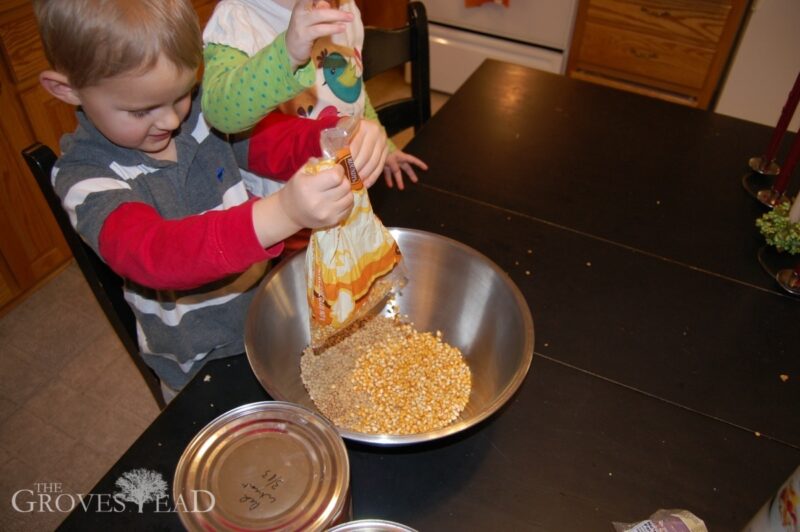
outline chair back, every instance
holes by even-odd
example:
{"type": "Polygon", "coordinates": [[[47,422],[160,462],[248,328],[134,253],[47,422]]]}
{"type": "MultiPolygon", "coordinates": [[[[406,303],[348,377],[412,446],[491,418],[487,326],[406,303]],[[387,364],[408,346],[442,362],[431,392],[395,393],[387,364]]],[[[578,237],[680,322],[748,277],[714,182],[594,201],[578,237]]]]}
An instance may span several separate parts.
{"type": "Polygon", "coordinates": [[[22,154],[46,200],[79,267],[101,308],[153,394],[160,408],[164,408],[165,404],[159,380],[150,367],[146,365],[139,352],[136,329],[136,320],[132,310],[124,298],[123,287],[123,279],[113,271],[75,231],[52,185],[51,173],[57,157],[50,148],[40,143],[36,143],[23,150],[22,154]]]}
{"type": "Polygon", "coordinates": [[[408,25],[395,29],[384,29],[366,26],[363,47],[363,77],[365,81],[381,73],[409,62],[411,66],[411,97],[385,103],[376,108],[377,114],[388,135],[392,136],[398,132],[413,126],[416,133],[431,116],[430,77],[430,61],[428,23],[424,3],[417,1],[411,1],[408,6],[408,25]]]}

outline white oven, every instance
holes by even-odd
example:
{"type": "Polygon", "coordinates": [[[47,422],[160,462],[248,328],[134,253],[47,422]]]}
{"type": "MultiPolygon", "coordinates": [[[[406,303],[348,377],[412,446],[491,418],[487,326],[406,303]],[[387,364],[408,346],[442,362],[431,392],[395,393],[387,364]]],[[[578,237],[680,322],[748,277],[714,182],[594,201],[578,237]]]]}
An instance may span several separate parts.
{"type": "Polygon", "coordinates": [[[498,59],[556,73],[563,73],[575,15],[577,0],[509,0],[509,6],[505,7],[501,2],[489,2],[477,7],[466,8],[464,0],[424,0],[429,21],[431,64],[431,85],[434,90],[453,93],[480,64],[486,58],[498,59]]]}

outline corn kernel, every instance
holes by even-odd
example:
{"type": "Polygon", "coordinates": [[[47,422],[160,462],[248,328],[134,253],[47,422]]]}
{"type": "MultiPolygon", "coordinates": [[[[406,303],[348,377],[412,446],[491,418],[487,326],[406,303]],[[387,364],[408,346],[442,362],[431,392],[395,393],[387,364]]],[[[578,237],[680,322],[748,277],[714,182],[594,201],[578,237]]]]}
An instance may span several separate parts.
{"type": "Polygon", "coordinates": [[[442,333],[417,332],[413,326],[396,317],[391,318],[376,316],[353,324],[335,343],[318,352],[308,347],[301,358],[301,377],[312,399],[321,412],[338,426],[358,432],[388,434],[415,434],[445,427],[457,419],[467,404],[471,389],[471,373],[460,351],[442,340],[442,333]]]}

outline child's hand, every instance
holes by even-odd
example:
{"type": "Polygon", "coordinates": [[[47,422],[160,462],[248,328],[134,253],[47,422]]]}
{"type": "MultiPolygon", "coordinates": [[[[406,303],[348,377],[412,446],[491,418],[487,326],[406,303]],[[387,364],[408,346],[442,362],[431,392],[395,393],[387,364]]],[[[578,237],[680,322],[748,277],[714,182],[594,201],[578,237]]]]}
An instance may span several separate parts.
{"type": "Polygon", "coordinates": [[[423,170],[428,170],[427,164],[417,158],[398,149],[388,155],[386,161],[383,171],[386,183],[389,188],[393,188],[393,180],[397,185],[398,190],[404,190],[403,171],[407,174],[410,180],[415,183],[419,181],[412,166],[412,163],[423,170]]]}
{"type": "Polygon", "coordinates": [[[317,228],[333,225],[344,219],[349,213],[353,205],[353,196],[349,180],[345,179],[343,169],[339,164],[334,167],[312,175],[307,174],[301,169],[295,174],[278,193],[283,210],[290,219],[302,228],[317,228]]]}
{"type": "Polygon", "coordinates": [[[361,180],[367,188],[371,187],[381,174],[388,155],[387,137],[384,128],[372,120],[362,119],[358,124],[350,144],[350,149],[356,169],[361,180]]]}
{"type": "Polygon", "coordinates": [[[309,60],[314,42],[318,38],[344,32],[347,24],[353,20],[353,14],[335,9],[331,9],[328,1],[300,0],[294,6],[286,33],[286,45],[293,71],[303,65],[309,60]]]}

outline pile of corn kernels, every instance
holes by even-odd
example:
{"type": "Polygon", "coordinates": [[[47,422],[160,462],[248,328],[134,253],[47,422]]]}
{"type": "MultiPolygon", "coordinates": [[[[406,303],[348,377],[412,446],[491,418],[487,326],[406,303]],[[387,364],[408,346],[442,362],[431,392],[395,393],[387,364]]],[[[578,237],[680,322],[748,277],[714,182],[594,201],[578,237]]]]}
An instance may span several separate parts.
{"type": "Polygon", "coordinates": [[[440,333],[419,332],[398,318],[375,316],[352,325],[336,343],[316,352],[308,347],[301,358],[301,377],[316,407],[337,426],[357,432],[376,434],[414,434],[443,428],[456,420],[468,402],[471,386],[471,373],[459,349],[442,341],[440,333]]]}

